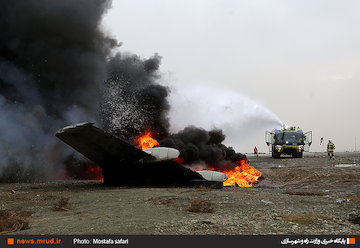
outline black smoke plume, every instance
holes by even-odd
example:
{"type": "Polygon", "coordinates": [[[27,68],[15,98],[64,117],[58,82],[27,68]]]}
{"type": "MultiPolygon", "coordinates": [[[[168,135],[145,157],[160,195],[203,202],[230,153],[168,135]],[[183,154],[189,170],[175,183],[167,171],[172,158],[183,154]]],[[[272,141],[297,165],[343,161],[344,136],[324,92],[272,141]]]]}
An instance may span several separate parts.
{"type": "Polygon", "coordinates": [[[118,136],[129,140],[133,140],[145,133],[147,131],[151,130],[154,138],[159,139],[168,136],[169,123],[167,117],[167,112],[170,107],[167,100],[169,89],[156,83],[160,76],[158,71],[161,59],[157,54],[148,59],[144,60],[135,55],[129,55],[125,56],[119,53],[115,57],[111,58],[108,64],[108,79],[105,86],[106,92],[104,101],[102,108],[102,118],[104,127],[118,136]]]}
{"type": "Polygon", "coordinates": [[[226,139],[222,131],[223,130],[216,129],[209,131],[204,130],[204,129],[192,126],[188,126],[176,134],[171,135],[160,142],[160,145],[176,148],[180,151],[180,157],[183,161],[181,162],[192,167],[207,167],[209,166],[218,170],[228,169],[236,166],[236,162],[242,159],[246,158],[246,156],[240,153],[236,153],[232,147],[227,147],[221,143],[226,139]]]}
{"type": "Polygon", "coordinates": [[[150,126],[158,127],[157,133],[165,136],[168,125],[164,112],[169,108],[165,99],[168,93],[166,88],[153,83],[158,79],[159,55],[145,60],[131,54],[114,54],[114,49],[120,45],[117,40],[105,34],[101,29],[101,23],[103,16],[111,6],[111,1],[103,0],[38,0],[14,1],[0,0],[0,7],[0,177],[0,181],[28,181],[59,176],[58,166],[64,162],[73,151],[53,137],[55,131],[67,125],[85,121],[94,121],[99,125],[103,124],[109,131],[126,130],[122,135],[140,133],[150,126]]]}
{"type": "Polygon", "coordinates": [[[104,33],[101,27],[102,18],[111,6],[111,0],[32,0],[18,1],[0,0],[0,181],[29,181],[58,178],[63,174],[61,165],[78,156],[72,150],[54,137],[54,132],[62,127],[80,122],[93,121],[104,129],[130,141],[151,129],[156,139],[163,140],[162,144],[178,148],[181,152],[181,156],[190,164],[201,161],[220,167],[224,160],[234,161],[238,155],[232,148],[227,148],[221,144],[225,136],[219,130],[207,131],[193,127],[188,127],[177,134],[169,135],[169,123],[167,117],[169,106],[167,99],[169,90],[158,83],[160,78],[159,67],[162,58],[156,54],[148,59],[143,59],[133,54],[116,52],[120,45],[116,39],[104,33]]]}

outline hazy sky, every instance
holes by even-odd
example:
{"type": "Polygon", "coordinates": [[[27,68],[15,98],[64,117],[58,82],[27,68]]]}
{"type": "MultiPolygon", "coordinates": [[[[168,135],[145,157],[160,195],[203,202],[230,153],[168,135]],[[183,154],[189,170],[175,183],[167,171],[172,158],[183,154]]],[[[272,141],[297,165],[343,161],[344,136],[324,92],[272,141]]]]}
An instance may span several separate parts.
{"type": "MultiPolygon", "coordinates": [[[[129,51],[143,57],[149,57],[156,53],[163,57],[161,67],[165,82],[175,88],[180,88],[194,84],[208,84],[247,96],[255,102],[265,105],[286,124],[300,126],[306,131],[313,130],[313,140],[312,151],[321,151],[320,137],[332,138],[338,151],[355,150],[355,136],[357,140],[357,150],[360,150],[360,121],[359,106],[360,78],[359,74],[360,58],[360,1],[342,0],[246,0],[198,0],[194,1],[184,0],[179,1],[153,0],[115,0],[112,8],[104,19],[104,27],[122,43],[121,51],[129,51]]],[[[254,134],[254,141],[246,144],[249,148],[239,152],[250,152],[255,144],[263,151],[266,147],[263,138],[264,129],[254,134]]]]}

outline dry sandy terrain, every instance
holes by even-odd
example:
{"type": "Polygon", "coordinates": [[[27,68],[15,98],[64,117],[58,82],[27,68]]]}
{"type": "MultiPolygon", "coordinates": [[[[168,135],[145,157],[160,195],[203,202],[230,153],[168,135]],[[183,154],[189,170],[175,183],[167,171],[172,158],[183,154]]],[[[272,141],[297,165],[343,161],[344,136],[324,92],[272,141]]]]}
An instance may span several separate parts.
{"type": "Polygon", "coordinates": [[[360,224],[356,224],[360,209],[360,153],[337,153],[336,161],[329,161],[324,153],[307,153],[304,158],[289,158],[274,159],[267,155],[258,156],[248,155],[249,162],[263,173],[264,179],[253,188],[225,187],[221,189],[187,188],[149,188],[105,187],[100,182],[86,181],[63,181],[29,184],[0,184],[0,210],[8,210],[18,213],[25,211],[31,214],[29,218],[29,228],[15,233],[18,234],[347,234],[360,234],[360,224]],[[189,205],[196,199],[200,199],[200,206],[194,206],[201,212],[189,212],[189,205]],[[58,204],[62,197],[66,202],[58,204]],[[56,212],[55,205],[61,210],[56,212]]]}

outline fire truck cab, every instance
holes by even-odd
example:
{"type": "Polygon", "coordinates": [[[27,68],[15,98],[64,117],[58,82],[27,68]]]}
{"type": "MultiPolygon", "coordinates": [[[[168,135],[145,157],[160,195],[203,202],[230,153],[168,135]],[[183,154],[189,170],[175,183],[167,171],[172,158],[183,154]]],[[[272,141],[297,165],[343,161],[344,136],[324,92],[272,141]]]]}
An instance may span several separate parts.
{"type": "Polygon", "coordinates": [[[275,129],[271,132],[267,131],[265,133],[265,141],[268,146],[273,158],[280,158],[280,154],[291,155],[294,157],[303,158],[303,151],[308,152],[310,148],[312,141],[312,131],[307,132],[303,133],[302,129],[294,127],[284,127],[281,129],[275,129]]]}

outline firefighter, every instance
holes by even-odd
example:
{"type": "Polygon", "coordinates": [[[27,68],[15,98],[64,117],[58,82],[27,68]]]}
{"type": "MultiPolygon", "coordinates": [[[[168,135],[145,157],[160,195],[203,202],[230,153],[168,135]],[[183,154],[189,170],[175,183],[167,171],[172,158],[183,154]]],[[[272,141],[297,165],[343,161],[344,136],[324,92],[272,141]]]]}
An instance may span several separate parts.
{"type": "Polygon", "coordinates": [[[331,139],[329,139],[329,141],[327,145],[327,150],[330,161],[331,159],[335,160],[334,152],[335,148],[335,146],[331,139]]]}
{"type": "Polygon", "coordinates": [[[254,151],[254,155],[255,153],[258,158],[259,154],[258,156],[258,150],[256,146],[255,145],[254,151]]]}

